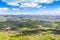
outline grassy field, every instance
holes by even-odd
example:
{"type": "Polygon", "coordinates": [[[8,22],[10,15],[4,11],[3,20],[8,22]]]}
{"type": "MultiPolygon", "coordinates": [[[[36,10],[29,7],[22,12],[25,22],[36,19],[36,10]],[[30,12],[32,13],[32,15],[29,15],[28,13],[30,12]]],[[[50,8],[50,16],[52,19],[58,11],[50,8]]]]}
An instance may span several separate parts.
{"type": "MultiPolygon", "coordinates": [[[[5,19],[4,18],[0,18],[0,21],[2,21],[0,22],[0,40],[60,40],[60,34],[55,34],[55,33],[53,33],[52,32],[48,30],[46,32],[43,31],[43,32],[41,30],[39,31],[39,30],[37,30],[38,32],[36,32],[36,30],[34,31],[33,30],[38,28],[38,29],[44,29],[45,30],[45,29],[49,29],[50,28],[50,29],[60,29],[60,21],[49,21],[50,20],[46,21],[46,20],[31,20],[29,19],[30,20],[23,19],[18,21],[10,21],[9,19],[8,21],[5,19]],[[23,34],[19,33],[19,31],[23,30],[24,31],[23,34]],[[26,32],[27,30],[30,30],[29,32],[26,32]],[[13,32],[13,31],[17,31],[17,32],[13,32]],[[32,29],[32,32],[31,32],[32,29]],[[7,29],[8,28],[8,30],[7,29]],[[25,30],[26,30],[26,31],[25,30]],[[41,31],[41,32],[40,32],[41,31]],[[25,32],[25,33],[24,33],[25,32]]],[[[57,33],[57,32],[56,33],[57,33]]]]}
{"type": "Polygon", "coordinates": [[[0,40],[60,40],[60,35],[52,34],[48,32],[37,33],[29,35],[28,34],[26,35],[16,35],[19,33],[14,33],[12,34],[5,31],[1,31],[0,34],[0,40]]]}

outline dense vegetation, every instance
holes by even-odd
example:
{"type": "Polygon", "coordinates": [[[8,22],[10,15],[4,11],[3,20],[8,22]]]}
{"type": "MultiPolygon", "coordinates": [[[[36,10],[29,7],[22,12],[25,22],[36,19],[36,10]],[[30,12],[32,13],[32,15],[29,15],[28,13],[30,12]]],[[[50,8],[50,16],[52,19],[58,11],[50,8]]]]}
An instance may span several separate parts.
{"type": "Polygon", "coordinates": [[[31,28],[29,29],[34,28],[60,28],[60,21],[54,21],[56,20],[53,21],[49,20],[51,21],[47,20],[48,21],[44,20],[35,20],[27,19],[23,19],[18,21],[14,21],[10,20],[12,21],[0,22],[0,29],[9,27],[13,29],[17,29],[21,28],[19,29],[24,28],[31,28]]]}
{"type": "Polygon", "coordinates": [[[30,35],[18,35],[20,36],[16,35],[18,33],[13,33],[13,34],[3,31],[4,32],[0,32],[0,40],[60,40],[60,35],[53,34],[46,32],[38,33],[30,35]]]}
{"type": "MultiPolygon", "coordinates": [[[[60,21],[56,20],[46,20],[32,19],[26,19],[16,20],[14,19],[13,21],[9,19],[8,21],[8,19],[5,21],[0,22],[0,40],[60,40],[60,33],[58,34],[59,33],[55,34],[56,33],[49,30],[45,31],[46,30],[40,31],[42,30],[33,30],[36,29],[50,29],[48,28],[52,29],[60,29],[60,21]],[[23,35],[21,32],[19,31],[23,31],[23,35]],[[29,30],[31,31],[26,31],[29,30]],[[25,30],[25,31],[24,32],[24,30],[25,30]]],[[[59,31],[60,31],[60,30],[59,30],[59,31]]]]}

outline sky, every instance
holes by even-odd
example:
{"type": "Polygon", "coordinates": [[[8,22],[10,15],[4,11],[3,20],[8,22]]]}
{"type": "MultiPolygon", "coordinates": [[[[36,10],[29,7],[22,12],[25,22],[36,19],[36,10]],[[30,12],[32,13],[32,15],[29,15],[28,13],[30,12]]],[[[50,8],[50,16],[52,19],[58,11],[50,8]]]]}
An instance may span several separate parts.
{"type": "Polygon", "coordinates": [[[60,15],[60,0],[0,0],[0,15],[60,15]]]}

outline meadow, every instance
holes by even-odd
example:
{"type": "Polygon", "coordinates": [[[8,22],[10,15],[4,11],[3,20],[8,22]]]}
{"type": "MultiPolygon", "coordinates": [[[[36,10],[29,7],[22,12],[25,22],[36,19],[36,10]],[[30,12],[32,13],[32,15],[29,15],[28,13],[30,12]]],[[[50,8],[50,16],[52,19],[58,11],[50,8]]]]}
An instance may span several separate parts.
{"type": "Polygon", "coordinates": [[[5,20],[4,22],[2,18],[2,21],[0,23],[0,40],[60,40],[60,29],[59,31],[60,27],[60,21],[58,20],[45,20],[31,19],[25,19],[17,20],[13,19],[15,20],[9,19],[5,19],[5,20]]]}
{"type": "Polygon", "coordinates": [[[17,33],[10,34],[10,33],[3,31],[4,32],[0,32],[0,40],[60,40],[60,35],[53,34],[46,32],[39,33],[28,35],[21,35],[17,36],[17,33]]]}

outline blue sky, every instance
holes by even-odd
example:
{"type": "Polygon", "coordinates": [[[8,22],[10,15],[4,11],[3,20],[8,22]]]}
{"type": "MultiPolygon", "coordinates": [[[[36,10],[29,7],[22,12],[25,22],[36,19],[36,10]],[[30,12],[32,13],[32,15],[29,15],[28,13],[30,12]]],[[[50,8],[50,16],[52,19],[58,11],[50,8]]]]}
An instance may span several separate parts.
{"type": "Polygon", "coordinates": [[[0,0],[0,14],[11,15],[9,14],[18,15],[22,15],[20,14],[29,15],[60,15],[60,0],[0,0]]]}

